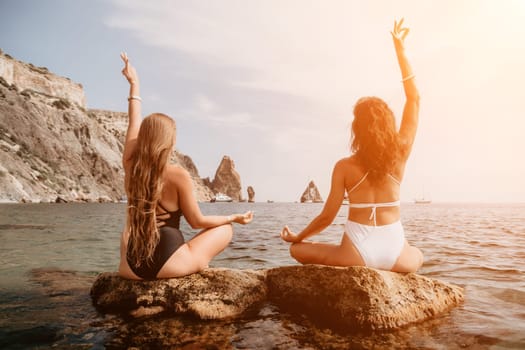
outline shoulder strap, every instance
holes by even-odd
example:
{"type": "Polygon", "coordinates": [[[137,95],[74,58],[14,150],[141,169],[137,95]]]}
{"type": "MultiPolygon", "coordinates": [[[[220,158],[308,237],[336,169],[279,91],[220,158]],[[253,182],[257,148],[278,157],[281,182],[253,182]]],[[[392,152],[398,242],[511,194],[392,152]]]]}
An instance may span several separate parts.
{"type": "Polygon", "coordinates": [[[367,177],[368,176],[368,172],[366,173],[365,173],[361,179],[346,193],[349,194],[355,190],[367,177]]]}

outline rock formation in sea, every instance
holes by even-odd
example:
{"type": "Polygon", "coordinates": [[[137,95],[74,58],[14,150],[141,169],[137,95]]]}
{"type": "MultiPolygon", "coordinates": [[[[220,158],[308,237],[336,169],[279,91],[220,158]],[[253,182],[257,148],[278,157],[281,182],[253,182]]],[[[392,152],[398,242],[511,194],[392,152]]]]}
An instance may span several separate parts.
{"type": "Polygon", "coordinates": [[[317,187],[313,181],[314,180],[310,181],[307,187],[303,193],[300,199],[300,202],[302,203],[309,202],[320,203],[324,202],[317,187]]]}
{"type": "MultiPolygon", "coordinates": [[[[123,175],[121,160],[124,137],[127,126],[127,114],[125,113],[86,108],[85,95],[81,85],[63,77],[57,76],[44,67],[38,67],[14,59],[0,51],[0,201],[31,202],[54,202],[58,197],[65,201],[118,201],[124,196],[123,175]]],[[[198,172],[191,158],[176,151],[171,159],[188,170],[192,177],[197,200],[208,201],[214,194],[199,176],[198,172]]]]}
{"type": "Polygon", "coordinates": [[[248,202],[252,203],[255,202],[255,192],[252,186],[248,186],[247,190],[248,198],[248,202]]]}
{"type": "Polygon", "coordinates": [[[210,268],[196,274],[179,278],[150,281],[134,281],[122,279],[115,273],[103,273],[98,276],[91,289],[91,297],[96,308],[102,312],[139,317],[163,312],[189,314],[204,319],[219,319],[242,316],[247,311],[267,301],[276,305],[284,312],[308,316],[314,322],[337,328],[358,330],[391,329],[428,319],[445,312],[463,301],[463,291],[460,287],[416,274],[403,274],[377,270],[365,267],[349,267],[345,268],[316,265],[278,267],[266,270],[242,270],[219,268],[210,268]]]}
{"type": "Polygon", "coordinates": [[[227,195],[233,199],[234,201],[238,201],[242,200],[241,188],[241,181],[240,176],[236,170],[233,160],[228,156],[224,156],[216,171],[215,176],[213,181],[209,182],[210,186],[214,193],[222,193],[227,195]]]}

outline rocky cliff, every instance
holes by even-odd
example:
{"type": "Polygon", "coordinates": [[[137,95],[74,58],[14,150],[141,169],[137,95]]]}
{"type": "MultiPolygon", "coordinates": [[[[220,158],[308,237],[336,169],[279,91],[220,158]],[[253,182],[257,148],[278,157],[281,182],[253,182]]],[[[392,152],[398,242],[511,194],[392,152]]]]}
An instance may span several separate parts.
{"type": "Polygon", "coordinates": [[[310,181],[310,182],[300,198],[300,202],[303,203],[307,202],[322,203],[323,201],[319,191],[317,187],[313,181],[310,181]]]}
{"type": "Polygon", "coordinates": [[[215,174],[214,180],[211,182],[208,181],[210,187],[214,193],[223,193],[227,195],[236,201],[242,200],[241,187],[241,181],[240,176],[236,170],[233,160],[229,156],[224,156],[215,174]]]}
{"type": "MultiPolygon", "coordinates": [[[[124,196],[123,175],[121,160],[123,141],[127,125],[127,114],[123,113],[85,108],[85,99],[82,86],[65,78],[54,75],[45,68],[41,68],[18,61],[0,52],[0,201],[13,201],[48,202],[60,197],[70,201],[118,201],[124,196]]],[[[198,172],[191,158],[176,151],[171,159],[188,170],[192,176],[197,200],[208,201],[214,194],[199,176],[198,172]]]]}
{"type": "Polygon", "coordinates": [[[58,99],[63,99],[73,103],[80,107],[85,108],[86,104],[85,96],[82,85],[74,82],[67,78],[58,76],[52,73],[45,67],[37,67],[30,63],[25,63],[17,60],[6,54],[0,50],[0,76],[4,79],[7,84],[16,86],[21,91],[32,91],[42,95],[52,96],[58,99]]]}

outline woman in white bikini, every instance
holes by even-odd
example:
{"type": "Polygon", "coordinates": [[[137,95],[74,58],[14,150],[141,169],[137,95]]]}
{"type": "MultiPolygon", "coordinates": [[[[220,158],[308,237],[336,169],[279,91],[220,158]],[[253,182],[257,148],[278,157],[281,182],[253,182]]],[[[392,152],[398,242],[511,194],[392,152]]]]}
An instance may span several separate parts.
{"type": "Polygon", "coordinates": [[[358,100],[354,108],[354,120],[352,124],[352,156],[338,161],[334,167],[330,192],[322,212],[315,218],[298,234],[293,233],[286,225],[281,233],[282,240],[291,243],[290,254],[299,262],[305,264],[319,264],[335,266],[366,266],[379,269],[400,272],[416,272],[423,264],[423,253],[417,248],[409,245],[404,236],[404,230],[400,220],[400,184],[403,178],[406,163],[410,154],[417,130],[419,106],[419,96],[412,71],[404,52],[404,40],[410,30],[400,23],[395,22],[392,37],[402,75],[402,81],[406,98],[400,129],[396,130],[394,115],[385,102],[376,97],[365,97],[358,100]],[[341,243],[337,245],[303,241],[307,238],[319,233],[332,223],[338,212],[345,196],[345,190],[349,200],[349,208],[348,217],[341,243]]]}

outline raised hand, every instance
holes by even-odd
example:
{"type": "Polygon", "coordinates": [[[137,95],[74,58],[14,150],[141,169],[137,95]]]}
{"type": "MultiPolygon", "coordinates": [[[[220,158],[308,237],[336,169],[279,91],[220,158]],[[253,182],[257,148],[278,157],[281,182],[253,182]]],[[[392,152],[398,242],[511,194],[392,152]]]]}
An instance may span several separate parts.
{"type": "Polygon", "coordinates": [[[129,63],[129,59],[126,52],[122,52],[120,55],[125,64],[125,67],[123,68],[122,73],[126,78],[130,84],[133,84],[138,83],[138,75],[135,68],[129,63]]]}
{"type": "Polygon", "coordinates": [[[402,18],[399,22],[395,21],[393,30],[390,32],[392,36],[396,48],[404,48],[404,41],[409,32],[409,28],[407,27],[403,27],[403,23],[404,19],[402,18]]]}
{"type": "Polygon", "coordinates": [[[291,232],[287,225],[285,226],[281,232],[281,234],[280,235],[283,240],[290,243],[296,243],[301,242],[301,241],[297,235],[291,232]]]}

